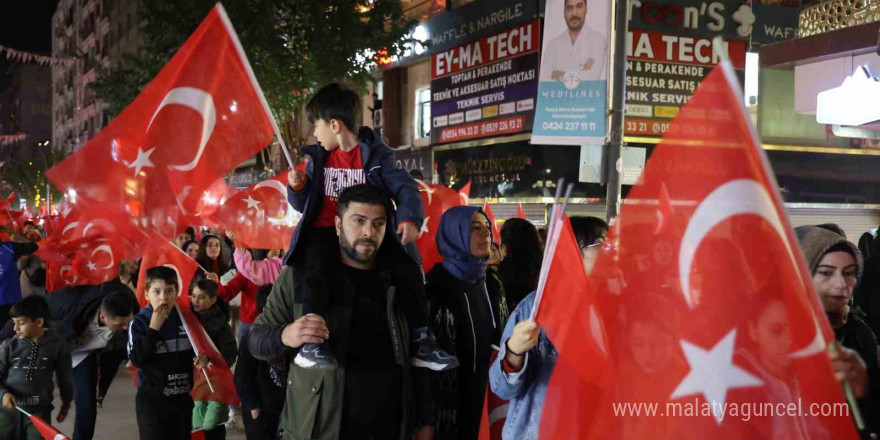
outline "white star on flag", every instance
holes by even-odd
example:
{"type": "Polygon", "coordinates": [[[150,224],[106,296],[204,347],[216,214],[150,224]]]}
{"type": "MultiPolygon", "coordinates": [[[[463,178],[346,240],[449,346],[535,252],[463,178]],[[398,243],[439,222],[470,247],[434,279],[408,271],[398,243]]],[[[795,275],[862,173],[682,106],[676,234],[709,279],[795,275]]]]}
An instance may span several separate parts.
{"type": "Polygon", "coordinates": [[[429,216],[425,218],[421,227],[420,230],[419,238],[426,233],[430,232],[428,227],[428,223],[430,218],[430,216],[429,216]]]}
{"type": "Polygon", "coordinates": [[[251,195],[248,195],[247,199],[240,199],[243,201],[248,204],[248,209],[255,208],[259,207],[258,206],[261,202],[256,200],[251,197],[251,195]]]}
{"type": "Polygon", "coordinates": [[[88,269],[91,271],[95,271],[96,269],[96,264],[92,262],[89,262],[87,265],[88,269]]]}
{"type": "Polygon", "coordinates": [[[688,396],[702,394],[707,403],[711,405],[713,414],[718,424],[723,420],[726,407],[726,397],[728,390],[735,388],[762,386],[763,382],[746,371],[734,365],[732,361],[735,343],[736,329],[733,329],[720,341],[708,351],[686,341],[682,340],[681,345],[691,371],[679,384],[669,399],[675,399],[688,396]]]}
{"type": "Polygon", "coordinates": [[[154,163],[150,160],[150,156],[155,149],[155,147],[150,149],[145,152],[140,148],[138,148],[137,159],[136,157],[135,161],[128,165],[128,168],[135,168],[135,172],[134,175],[137,176],[140,172],[142,168],[147,167],[155,167],[154,163]]]}

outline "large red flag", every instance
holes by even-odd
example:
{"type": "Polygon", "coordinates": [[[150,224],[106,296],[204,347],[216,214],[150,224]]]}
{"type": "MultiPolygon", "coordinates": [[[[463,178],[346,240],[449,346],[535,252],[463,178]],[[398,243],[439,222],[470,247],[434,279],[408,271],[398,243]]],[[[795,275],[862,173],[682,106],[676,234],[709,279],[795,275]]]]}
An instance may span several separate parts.
{"type": "Polygon", "coordinates": [[[218,3],[168,63],[127,108],[82,148],[45,174],[62,191],[84,198],[104,201],[123,208],[141,224],[150,225],[166,238],[173,235],[178,214],[194,215],[206,196],[205,192],[218,178],[267,146],[272,141],[274,121],[238,39],[222,6],[218,3]]]}
{"type": "MultiPolygon", "coordinates": [[[[856,439],[857,435],[829,361],[825,346],[833,338],[781,202],[776,181],[745,110],[734,70],[724,62],[703,81],[654,151],[637,185],[631,190],[589,279],[595,290],[614,367],[607,382],[615,386],[611,392],[591,395],[600,411],[580,414],[582,418],[603,420],[590,438],[605,439],[643,438],[662,439],[699,438],[856,439]],[[613,410],[616,417],[600,417],[613,410]],[[803,411],[786,411],[793,405],[803,411]],[[653,408],[655,416],[644,417],[653,408]],[[668,206],[676,206],[673,217],[668,206]]],[[[550,402],[543,407],[545,416],[561,408],[550,402]]],[[[542,430],[543,438],[557,438],[556,433],[542,430]]]]}
{"type": "Polygon", "coordinates": [[[459,191],[460,196],[462,205],[468,205],[470,198],[470,194],[472,185],[472,181],[468,181],[459,191]]]}
{"type": "Polygon", "coordinates": [[[521,203],[519,203],[517,207],[517,218],[525,220],[526,219],[527,219],[524,209],[521,203]]]}
{"type": "Polygon", "coordinates": [[[585,272],[580,249],[567,216],[556,222],[559,232],[557,237],[549,237],[548,250],[553,250],[542,295],[537,299],[535,320],[559,353],[546,394],[541,423],[541,438],[588,438],[591,431],[597,428],[596,421],[605,417],[606,413],[598,404],[610,388],[606,379],[611,360],[607,351],[607,343],[596,307],[596,299],[585,272]]]}
{"type": "Polygon", "coordinates": [[[46,440],[71,440],[59,431],[49,423],[45,421],[41,418],[35,415],[29,415],[30,420],[42,437],[46,440]]]}
{"type": "Polygon", "coordinates": [[[287,203],[287,170],[267,180],[258,183],[244,190],[234,194],[223,204],[214,216],[218,222],[235,232],[237,240],[249,248],[284,249],[289,245],[290,239],[301,216],[287,203]]]}
{"type": "Polygon", "coordinates": [[[442,214],[448,209],[454,206],[460,206],[462,201],[459,193],[445,186],[429,184],[420,180],[416,180],[420,190],[425,211],[425,217],[417,244],[422,261],[422,268],[425,273],[429,272],[433,266],[443,260],[436,246],[436,239],[442,214]]]}

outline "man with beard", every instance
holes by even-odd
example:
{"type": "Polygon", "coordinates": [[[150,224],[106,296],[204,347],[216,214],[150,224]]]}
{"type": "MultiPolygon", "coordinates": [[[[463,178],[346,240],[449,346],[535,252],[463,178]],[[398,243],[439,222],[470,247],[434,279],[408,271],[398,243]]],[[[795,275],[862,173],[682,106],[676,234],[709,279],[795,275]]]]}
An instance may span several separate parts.
{"type": "Polygon", "coordinates": [[[541,75],[541,80],[550,80],[577,83],[581,81],[598,81],[606,78],[607,41],[605,37],[585,24],[588,9],[587,0],[563,0],[566,29],[558,36],[549,42],[545,50],[545,59],[542,64],[541,75]]]}
{"type": "Polygon", "coordinates": [[[294,269],[289,266],[280,274],[264,309],[252,328],[249,338],[249,348],[256,358],[266,360],[284,358],[290,363],[286,401],[281,420],[286,437],[306,438],[409,439],[416,433],[418,438],[431,438],[433,411],[430,405],[430,390],[426,368],[411,368],[407,353],[409,334],[402,309],[415,280],[404,279],[411,271],[396,270],[407,257],[388,224],[393,215],[390,199],[381,189],[366,184],[349,187],[340,194],[335,226],[339,239],[338,258],[326,258],[323,270],[310,273],[306,281],[307,292],[295,292],[294,269]],[[333,368],[311,368],[291,360],[309,345],[325,344],[336,359],[333,368]],[[304,313],[304,300],[309,300],[311,313],[304,313]],[[310,292],[322,292],[324,298],[310,297],[310,292]]]}

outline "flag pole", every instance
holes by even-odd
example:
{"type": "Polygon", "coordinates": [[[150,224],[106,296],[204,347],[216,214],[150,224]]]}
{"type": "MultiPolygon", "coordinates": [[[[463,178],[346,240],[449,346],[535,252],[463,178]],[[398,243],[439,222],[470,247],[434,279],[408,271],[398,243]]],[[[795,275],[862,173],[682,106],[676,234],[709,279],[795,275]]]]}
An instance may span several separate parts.
{"type": "Polygon", "coordinates": [[[29,413],[21,408],[20,406],[16,405],[15,408],[22,413],[29,417],[29,418],[32,417],[32,414],[29,413]]]}
{"type": "MultiPolygon", "coordinates": [[[[187,336],[193,349],[197,356],[201,355],[197,351],[197,347],[192,338],[189,327],[186,323],[182,313],[177,305],[176,301],[174,306],[183,325],[186,331],[187,336]]],[[[201,370],[205,376],[207,383],[212,394],[214,393],[214,389],[211,382],[209,377],[204,367],[201,370]]]]}
{"type": "Polygon", "coordinates": [[[547,277],[549,276],[549,272],[561,232],[564,213],[571,195],[574,185],[570,183],[566,190],[565,197],[561,206],[555,206],[555,213],[553,217],[553,223],[552,232],[548,232],[548,241],[545,245],[545,259],[542,263],[542,269],[540,274],[538,287],[534,301],[534,305],[531,311],[529,320],[533,321],[537,314],[543,295],[547,277]]]}
{"type": "Polygon", "coordinates": [[[202,367],[201,370],[203,373],[205,377],[207,383],[212,394],[216,393],[215,392],[210,379],[207,373],[206,368],[202,367]]]}

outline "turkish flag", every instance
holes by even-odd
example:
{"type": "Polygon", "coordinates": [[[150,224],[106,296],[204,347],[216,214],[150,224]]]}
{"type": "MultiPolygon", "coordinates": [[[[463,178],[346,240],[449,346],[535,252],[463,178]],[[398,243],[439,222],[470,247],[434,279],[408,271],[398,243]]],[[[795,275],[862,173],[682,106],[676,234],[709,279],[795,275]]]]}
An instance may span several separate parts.
{"type": "Polygon", "coordinates": [[[517,218],[525,220],[526,219],[527,219],[525,212],[521,203],[519,203],[517,209],[517,218]]]}
{"type": "Polygon", "coordinates": [[[235,238],[248,248],[279,249],[286,249],[301,215],[287,203],[287,170],[269,179],[258,183],[231,196],[215,214],[216,221],[235,232],[235,238]]]}
{"type": "Polygon", "coordinates": [[[597,310],[595,296],[585,273],[580,249],[568,218],[563,216],[556,223],[557,233],[548,238],[549,264],[542,294],[540,285],[535,304],[535,319],[556,349],[558,356],[545,397],[545,403],[540,426],[541,438],[589,438],[591,431],[597,428],[596,422],[609,416],[600,403],[599,397],[607,394],[610,389],[608,378],[611,361],[608,352],[606,339],[597,310]]]}
{"type": "MultiPolygon", "coordinates": [[[[505,423],[509,406],[509,402],[500,398],[487,385],[486,390],[486,396],[484,401],[478,440],[502,440],[502,435],[503,427],[505,423]]],[[[490,357],[490,365],[495,362],[498,356],[498,348],[494,346],[490,357]]]]}
{"type": "Polygon", "coordinates": [[[167,238],[174,235],[178,214],[195,215],[208,196],[204,193],[217,179],[270,144],[274,134],[272,117],[236,35],[222,6],[218,3],[168,63],[125,110],[83,147],[45,174],[63,192],[74,191],[78,198],[103,201],[125,208],[138,224],[149,225],[167,238]]]}
{"type": "Polygon", "coordinates": [[[500,245],[500,229],[497,221],[488,203],[489,202],[484,202],[482,209],[487,215],[490,222],[492,229],[493,239],[500,245]]]}
{"type": "Polygon", "coordinates": [[[71,440],[63,434],[50,424],[41,418],[35,415],[29,415],[30,420],[42,437],[46,440],[71,440]]]}
{"type": "Polygon", "coordinates": [[[203,429],[199,429],[191,432],[191,440],[204,440],[206,439],[205,434],[203,429]]]}
{"type": "Polygon", "coordinates": [[[445,186],[429,184],[420,180],[415,180],[419,187],[425,211],[425,218],[422,226],[417,244],[422,261],[422,268],[425,273],[429,272],[435,264],[442,262],[443,258],[439,253],[436,243],[436,237],[439,227],[442,214],[449,208],[462,205],[462,200],[459,193],[445,186]]]}
{"type": "Polygon", "coordinates": [[[189,299],[188,290],[196,271],[200,269],[199,264],[172,243],[158,236],[154,235],[145,251],[141,264],[136,289],[136,295],[141,306],[147,304],[146,293],[146,271],[151,268],[159,266],[167,266],[172,268],[177,272],[179,285],[178,302],[186,305],[188,310],[189,299]]]}
{"type": "MultiPolygon", "coordinates": [[[[722,63],[710,73],[683,108],[651,156],[639,181],[631,190],[590,276],[613,365],[608,382],[615,388],[590,394],[588,404],[598,407],[593,413],[580,412],[580,423],[596,422],[590,438],[618,439],[631,438],[674,439],[689,438],[858,439],[849,413],[827,409],[844,402],[840,384],[834,379],[826,348],[833,337],[778,193],[778,186],[743,104],[736,76],[729,63],[722,63]],[[655,234],[669,216],[667,205],[676,207],[674,219],[662,235],[655,234]],[[627,404],[642,404],[640,417],[627,404]],[[643,417],[653,404],[656,417],[643,417]],[[804,411],[786,412],[792,404],[804,411]]],[[[545,401],[544,416],[570,410],[569,403],[545,401]]],[[[591,335],[580,318],[575,327],[580,335],[591,335]]],[[[542,427],[543,438],[558,438],[555,433],[542,427]]],[[[560,350],[560,364],[567,356],[560,350]]]]}
{"type": "Polygon", "coordinates": [[[468,181],[459,191],[459,194],[461,198],[461,204],[466,205],[469,203],[472,181],[468,181]]]}
{"type": "Polygon", "coordinates": [[[190,393],[194,401],[215,401],[234,406],[240,405],[240,401],[235,388],[233,375],[229,367],[214,343],[208,335],[202,325],[189,306],[189,300],[185,301],[179,297],[176,309],[182,321],[188,337],[197,356],[203,354],[208,358],[210,365],[202,371],[194,371],[194,386],[190,393]],[[210,386],[207,382],[210,377],[210,386]]]}

